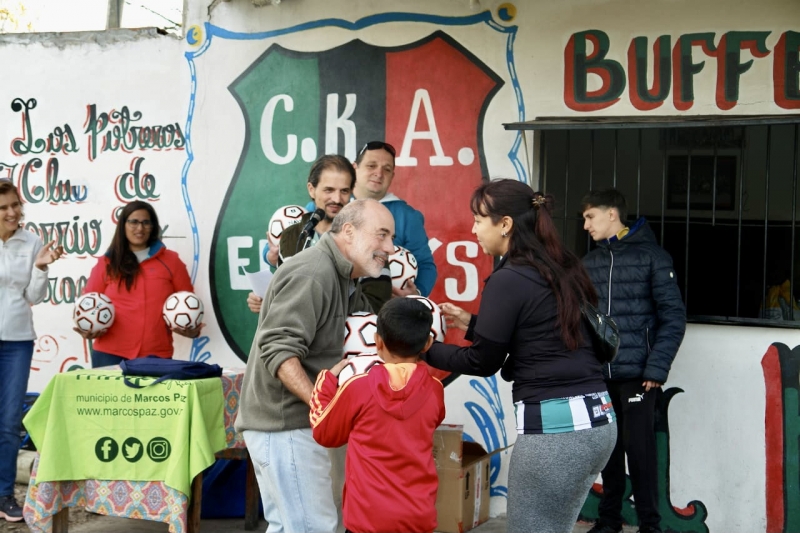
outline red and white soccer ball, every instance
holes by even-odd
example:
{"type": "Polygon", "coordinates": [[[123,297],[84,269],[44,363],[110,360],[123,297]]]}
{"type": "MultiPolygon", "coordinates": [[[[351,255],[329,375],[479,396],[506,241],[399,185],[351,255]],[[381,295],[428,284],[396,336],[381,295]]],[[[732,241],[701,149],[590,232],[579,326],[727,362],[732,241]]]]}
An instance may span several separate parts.
{"type": "Polygon", "coordinates": [[[83,295],[76,300],[73,312],[73,320],[77,328],[85,332],[92,333],[96,333],[110,328],[114,321],[115,315],[115,309],[113,304],[107,296],[101,293],[95,292],[91,292],[83,295]]]}
{"type": "Polygon", "coordinates": [[[366,373],[376,365],[385,364],[380,357],[376,355],[361,355],[351,358],[346,366],[341,371],[338,377],[338,381],[340,385],[354,376],[366,373]]]}
{"type": "Polygon", "coordinates": [[[280,208],[273,214],[269,221],[267,234],[269,242],[274,246],[278,246],[281,234],[287,228],[292,225],[299,223],[302,217],[307,211],[302,207],[298,205],[288,205],[280,208]]]}
{"type": "Polygon", "coordinates": [[[414,255],[408,250],[400,246],[394,245],[394,253],[389,256],[389,268],[391,272],[392,286],[398,289],[405,289],[409,281],[413,282],[416,278],[418,271],[417,261],[414,255]]]}
{"type": "Polygon", "coordinates": [[[165,322],[172,329],[176,327],[192,329],[198,327],[202,322],[204,314],[204,307],[202,302],[197,295],[192,292],[186,291],[179,291],[169,296],[164,303],[162,311],[165,322]]]}
{"type": "Polygon", "coordinates": [[[431,300],[425,297],[417,295],[408,295],[407,298],[413,298],[419,300],[430,309],[433,315],[433,321],[431,329],[431,333],[436,341],[444,342],[447,329],[445,319],[438,305],[431,300]]]}
{"type": "Polygon", "coordinates": [[[375,338],[375,334],[377,330],[377,315],[365,312],[357,312],[348,316],[345,323],[345,336],[343,358],[347,359],[364,354],[376,354],[375,338]]]}

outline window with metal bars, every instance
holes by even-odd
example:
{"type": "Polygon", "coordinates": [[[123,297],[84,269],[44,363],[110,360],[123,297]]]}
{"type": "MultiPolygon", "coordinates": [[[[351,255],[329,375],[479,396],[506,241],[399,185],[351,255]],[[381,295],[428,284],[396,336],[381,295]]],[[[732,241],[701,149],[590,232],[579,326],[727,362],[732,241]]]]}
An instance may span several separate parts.
{"type": "Polygon", "coordinates": [[[536,129],[534,159],[538,164],[539,189],[552,193],[558,202],[554,216],[567,246],[581,257],[595,245],[583,228],[581,200],[589,190],[615,186],[627,197],[629,225],[642,216],[647,219],[662,246],[671,254],[690,321],[764,326],[795,327],[800,323],[800,249],[797,230],[799,129],[800,115],[775,117],[695,117],[695,121],[671,117],[665,119],[607,118],[600,121],[551,119],[506,125],[506,129],[536,129]]]}

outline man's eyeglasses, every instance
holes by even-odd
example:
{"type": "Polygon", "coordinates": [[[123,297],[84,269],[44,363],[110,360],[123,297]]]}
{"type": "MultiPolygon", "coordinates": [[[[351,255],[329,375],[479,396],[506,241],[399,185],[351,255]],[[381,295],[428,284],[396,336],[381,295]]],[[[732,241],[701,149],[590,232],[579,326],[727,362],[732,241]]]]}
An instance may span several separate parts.
{"type": "Polygon", "coordinates": [[[383,149],[390,153],[392,157],[396,157],[396,150],[391,144],[380,141],[370,141],[365,144],[358,154],[359,159],[363,155],[365,151],[370,150],[376,150],[383,149]]]}
{"type": "Polygon", "coordinates": [[[145,229],[150,229],[152,226],[152,221],[150,220],[127,219],[126,222],[127,225],[133,228],[141,226],[145,229]]]}

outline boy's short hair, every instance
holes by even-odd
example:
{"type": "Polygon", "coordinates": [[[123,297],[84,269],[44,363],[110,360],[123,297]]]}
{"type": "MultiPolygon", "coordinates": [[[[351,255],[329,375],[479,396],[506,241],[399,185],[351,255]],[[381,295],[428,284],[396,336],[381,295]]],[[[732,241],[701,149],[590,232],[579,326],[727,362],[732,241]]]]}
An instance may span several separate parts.
{"type": "Polygon", "coordinates": [[[624,223],[627,218],[627,205],[624,195],[615,188],[607,188],[603,189],[593,190],[584,196],[581,202],[581,213],[591,208],[604,208],[602,209],[614,208],[618,210],[620,222],[624,223]]]}
{"type": "Polygon", "coordinates": [[[392,354],[403,357],[417,356],[424,348],[430,336],[433,319],[432,313],[426,305],[414,298],[393,298],[382,307],[377,317],[377,332],[383,340],[387,348],[392,354]]]}

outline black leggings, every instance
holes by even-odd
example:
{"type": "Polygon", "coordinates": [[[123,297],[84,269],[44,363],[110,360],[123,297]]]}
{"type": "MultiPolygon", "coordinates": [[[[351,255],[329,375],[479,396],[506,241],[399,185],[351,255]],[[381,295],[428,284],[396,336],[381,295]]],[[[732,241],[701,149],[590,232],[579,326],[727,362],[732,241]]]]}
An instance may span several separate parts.
{"type": "Polygon", "coordinates": [[[626,454],[628,468],[631,480],[633,497],[640,527],[659,527],[657,461],[654,422],[656,403],[661,393],[661,388],[652,389],[647,393],[642,385],[643,379],[621,382],[607,382],[608,389],[617,418],[618,440],[606,466],[602,471],[603,497],[599,506],[599,518],[602,523],[619,530],[622,525],[621,509],[626,485],[626,454]]]}

